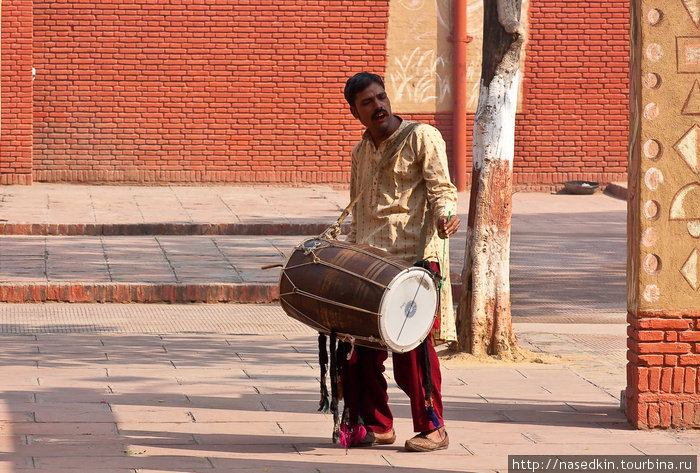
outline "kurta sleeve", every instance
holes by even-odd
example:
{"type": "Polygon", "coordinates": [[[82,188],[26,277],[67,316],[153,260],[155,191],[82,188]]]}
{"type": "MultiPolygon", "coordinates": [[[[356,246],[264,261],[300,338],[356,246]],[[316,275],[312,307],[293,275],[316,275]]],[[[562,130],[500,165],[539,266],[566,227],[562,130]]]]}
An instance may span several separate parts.
{"type": "Polygon", "coordinates": [[[450,180],[445,143],[437,129],[428,125],[421,125],[417,131],[417,140],[416,144],[418,155],[423,157],[422,169],[427,191],[427,197],[437,224],[437,219],[442,216],[455,215],[457,211],[457,190],[450,180]]]}

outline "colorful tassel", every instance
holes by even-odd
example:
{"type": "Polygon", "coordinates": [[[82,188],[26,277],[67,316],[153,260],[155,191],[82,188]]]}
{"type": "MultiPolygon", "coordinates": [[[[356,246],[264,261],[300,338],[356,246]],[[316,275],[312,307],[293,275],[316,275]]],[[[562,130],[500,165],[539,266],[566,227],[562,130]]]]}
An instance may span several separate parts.
{"type": "Polygon", "coordinates": [[[441,425],[434,408],[432,404],[427,406],[426,411],[427,416],[431,423],[434,425],[435,429],[439,429],[441,425]]]}
{"type": "Polygon", "coordinates": [[[367,434],[366,428],[362,425],[358,425],[351,429],[346,423],[343,423],[340,428],[339,435],[339,441],[340,445],[346,449],[346,455],[349,448],[358,444],[367,434]]]}
{"type": "Polygon", "coordinates": [[[326,346],[326,335],[319,333],[318,341],[319,353],[319,363],[321,372],[320,375],[320,393],[321,393],[318,412],[328,412],[330,405],[328,389],[326,383],[326,378],[328,361],[328,354],[326,346]]]}
{"type": "Polygon", "coordinates": [[[330,410],[330,401],[329,401],[327,389],[325,389],[325,395],[322,393],[321,399],[319,407],[318,412],[328,413],[330,410]]]}
{"type": "Polygon", "coordinates": [[[367,431],[364,425],[359,425],[354,428],[353,427],[351,438],[351,444],[354,445],[358,444],[367,434],[367,431]]]}
{"type": "Polygon", "coordinates": [[[339,437],[340,445],[345,448],[347,454],[347,450],[350,446],[352,435],[350,430],[347,424],[342,424],[340,430],[339,437]]]}

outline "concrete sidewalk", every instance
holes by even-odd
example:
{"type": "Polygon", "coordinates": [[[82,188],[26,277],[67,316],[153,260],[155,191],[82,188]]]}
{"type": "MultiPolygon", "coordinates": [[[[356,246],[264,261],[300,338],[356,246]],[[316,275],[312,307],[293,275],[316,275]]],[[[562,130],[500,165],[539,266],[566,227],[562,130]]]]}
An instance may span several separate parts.
{"type": "Polygon", "coordinates": [[[335,220],[348,201],[348,191],[321,186],[306,187],[256,186],[221,186],[199,187],[173,186],[154,187],[134,186],[103,186],[48,184],[38,184],[30,186],[0,186],[0,234],[11,235],[224,235],[257,235],[318,234],[335,220]]]}
{"type": "MultiPolygon", "coordinates": [[[[700,453],[700,433],[693,431],[634,431],[619,408],[619,392],[625,385],[625,286],[626,202],[601,194],[590,196],[515,194],[514,199],[511,286],[515,326],[520,345],[543,354],[544,363],[502,364],[442,359],[445,415],[452,446],[447,451],[415,455],[402,451],[403,441],[413,435],[407,398],[395,387],[390,362],[387,371],[398,439],[396,445],[346,451],[330,442],[331,417],[317,412],[319,367],[315,334],[271,304],[0,304],[0,472],[90,473],[259,472],[506,472],[508,454],[654,455],[700,453]]],[[[275,288],[279,270],[261,271],[259,265],[282,261],[290,248],[334,220],[346,200],[346,191],[323,188],[149,188],[39,185],[28,187],[0,187],[0,220],[5,220],[0,243],[0,300],[109,300],[110,289],[118,301],[265,300],[275,288]]],[[[465,228],[450,241],[454,272],[461,269],[465,228]]],[[[466,195],[461,195],[460,216],[466,217],[466,195]]]]}
{"type": "Polygon", "coordinates": [[[509,454],[647,455],[700,453],[700,433],[693,431],[634,431],[619,408],[619,390],[624,387],[625,324],[515,324],[521,346],[559,356],[545,364],[482,364],[444,359],[442,363],[445,416],[451,442],[450,449],[425,455],[403,452],[403,441],[413,435],[407,398],[395,386],[390,362],[387,372],[398,440],[395,445],[346,451],[330,442],[331,416],[317,412],[319,371],[315,333],[283,314],[277,306],[224,304],[176,305],[17,304],[0,306],[0,374],[4,379],[0,394],[0,472],[92,473],[239,472],[320,473],[333,472],[507,472],[509,454]]]}
{"type": "MultiPolygon", "coordinates": [[[[306,238],[317,234],[335,220],[347,201],[347,191],[324,187],[302,188],[268,187],[151,187],[80,186],[39,184],[30,187],[0,186],[0,221],[4,220],[5,236],[0,236],[0,301],[21,302],[61,301],[68,302],[266,302],[276,299],[279,270],[260,270],[263,265],[281,263],[292,248],[306,238]],[[136,235],[113,235],[133,231],[136,235]]],[[[517,193],[514,197],[512,260],[513,299],[521,317],[599,321],[624,320],[624,289],[626,202],[603,194],[588,196],[517,193]]],[[[463,263],[466,224],[449,242],[453,276],[458,276],[463,263]]],[[[463,193],[459,200],[459,214],[465,222],[469,197],[463,193]]]]}

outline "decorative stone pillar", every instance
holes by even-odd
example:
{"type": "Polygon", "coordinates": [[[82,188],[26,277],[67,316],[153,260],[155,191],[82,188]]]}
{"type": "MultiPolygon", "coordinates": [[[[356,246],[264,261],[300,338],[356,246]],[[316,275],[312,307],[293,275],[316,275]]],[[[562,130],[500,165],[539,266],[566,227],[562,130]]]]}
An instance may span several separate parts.
{"type": "Polygon", "coordinates": [[[631,75],[630,100],[631,106],[628,229],[628,354],[626,404],[628,418],[637,428],[700,427],[700,270],[700,0],[631,0],[631,75]]]}

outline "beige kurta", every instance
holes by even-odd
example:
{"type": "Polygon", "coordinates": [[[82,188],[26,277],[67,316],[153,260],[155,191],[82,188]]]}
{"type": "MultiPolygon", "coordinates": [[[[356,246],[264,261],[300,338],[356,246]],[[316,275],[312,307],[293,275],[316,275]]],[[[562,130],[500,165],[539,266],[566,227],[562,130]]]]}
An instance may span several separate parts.
{"type": "Polygon", "coordinates": [[[436,259],[440,262],[441,272],[446,277],[441,290],[440,330],[436,338],[447,341],[456,340],[456,333],[450,281],[448,240],[442,240],[437,236],[436,223],[440,216],[455,215],[457,210],[457,192],[449,177],[445,143],[437,129],[427,124],[420,124],[411,134],[395,161],[388,164],[379,175],[373,175],[385,149],[390,146],[401,130],[410,122],[404,119],[398,129],[376,148],[367,131],[353,150],[351,174],[351,201],[368,181],[373,181],[352,210],[352,221],[347,241],[351,243],[362,243],[383,249],[411,264],[422,258],[436,259]],[[425,238],[420,237],[425,220],[425,238]],[[424,240],[426,250],[421,251],[424,240]]]}

